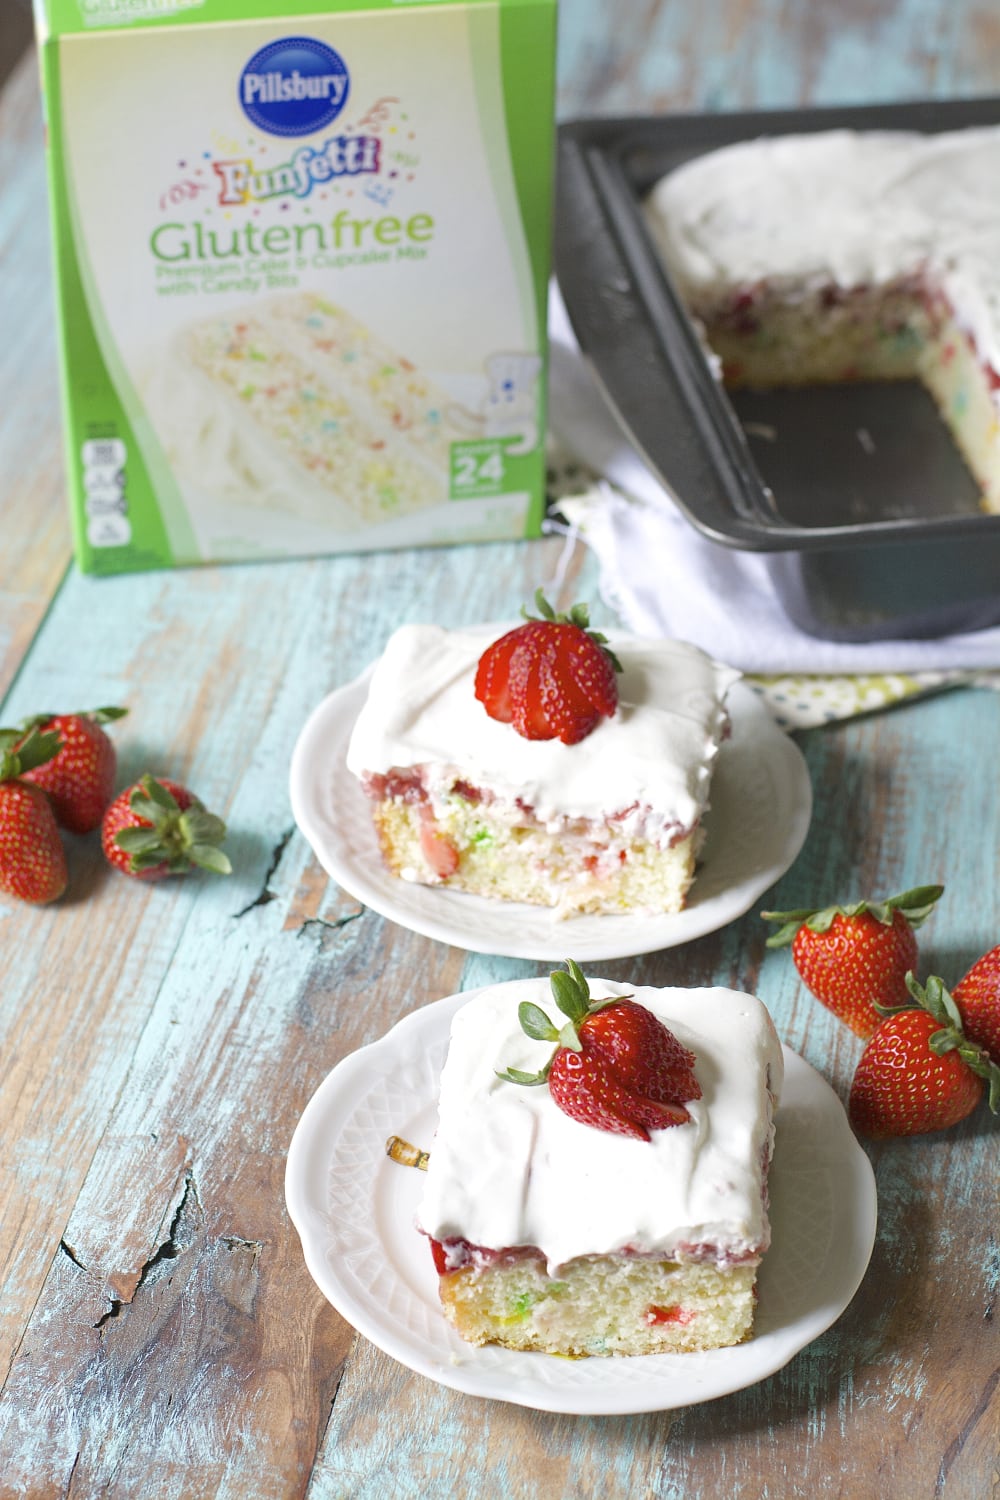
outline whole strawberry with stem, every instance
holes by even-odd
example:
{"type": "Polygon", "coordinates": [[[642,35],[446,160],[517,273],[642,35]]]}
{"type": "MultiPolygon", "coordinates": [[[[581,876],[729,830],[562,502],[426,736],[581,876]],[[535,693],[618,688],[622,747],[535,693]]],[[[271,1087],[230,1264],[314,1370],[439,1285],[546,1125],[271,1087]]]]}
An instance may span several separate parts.
{"type": "Polygon", "coordinates": [[[602,633],[590,630],[588,606],[577,603],[567,614],[556,614],[540,589],[535,594],[538,617],[522,612],[526,621],[490,644],[479,659],[473,689],[491,718],[510,725],[524,738],[535,740],[559,739],[564,744],[578,743],[596,728],[602,717],[613,717],[619,701],[616,674],[622,668],[602,633]]]}
{"type": "Polygon", "coordinates": [[[960,1011],[940,978],[932,975],[922,987],[911,973],[906,976],[910,1007],[896,1009],[884,1018],[867,1043],[854,1076],[849,1099],[849,1116],[854,1127],[865,1136],[880,1138],[926,1133],[949,1127],[967,1117],[976,1108],[988,1088],[989,1107],[995,1114],[1000,1106],[1000,1070],[986,1051],[969,1040],[963,1029],[960,1011]]]}
{"type": "Polygon", "coordinates": [[[906,973],[916,969],[918,948],[915,932],[943,893],[943,885],[921,886],[881,901],[860,901],[852,905],[760,913],[765,920],[782,924],[766,942],[769,949],[791,944],[794,964],[809,991],[863,1039],[871,1035],[880,1021],[879,1006],[892,1007],[907,1001],[906,973]]]}
{"type": "Polygon", "coordinates": [[[126,716],[126,708],[104,707],[87,713],[39,714],[25,721],[24,730],[38,729],[43,733],[56,733],[62,746],[52,759],[24,774],[24,778],[44,790],[50,799],[57,822],[69,831],[83,835],[97,828],[114,794],[117,759],[114,744],[101,726],[126,716]]]}
{"type": "Polygon", "coordinates": [[[23,779],[25,774],[42,765],[58,753],[60,741],[56,733],[44,734],[33,728],[25,737],[20,730],[0,730],[0,890],[32,904],[46,904],[58,899],[65,890],[68,876],[66,860],[52,808],[44,792],[23,779]]]}
{"type": "Polygon", "coordinates": [[[532,1039],[556,1042],[556,1049],[543,1069],[534,1075],[510,1067],[497,1075],[506,1081],[531,1086],[547,1084],[554,1102],[572,1119],[608,1132],[648,1141],[650,1132],[690,1121],[685,1104],[701,1097],[701,1089],[693,1071],[695,1057],[652,1012],[625,996],[592,1001],[587,980],[576,963],[567,959],[566,970],[550,974],[550,984],[557,1007],[568,1020],[558,1029],[543,1010],[530,1002],[522,1002],[517,1011],[521,1027],[532,1039]]]}
{"type": "Polygon", "coordinates": [[[201,801],[184,786],[166,777],[154,777],[148,773],[117,796],[105,812],[102,822],[102,849],[110,863],[125,874],[148,881],[186,873],[195,867],[220,874],[231,873],[231,863],[220,847],[227,830],[222,819],[207,811],[201,801]]]}
{"type": "Polygon", "coordinates": [[[1000,1064],[1000,946],[996,946],[978,959],[952,990],[952,995],[961,1015],[965,1032],[969,1040],[988,1051],[994,1062],[1000,1064]]]}

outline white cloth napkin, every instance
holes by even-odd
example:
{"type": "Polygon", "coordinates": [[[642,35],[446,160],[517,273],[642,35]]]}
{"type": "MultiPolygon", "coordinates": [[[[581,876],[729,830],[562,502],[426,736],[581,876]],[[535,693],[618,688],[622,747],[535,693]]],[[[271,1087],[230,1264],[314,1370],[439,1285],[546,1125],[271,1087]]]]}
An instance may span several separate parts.
{"type": "Polygon", "coordinates": [[[559,503],[568,523],[593,549],[599,561],[602,596],[635,633],[683,637],[746,672],[762,674],[917,673],[971,673],[1000,667],[1000,627],[927,641],[884,641],[849,645],[820,639],[801,631],[782,610],[761,556],[712,543],[689,523],[630,446],[580,354],[561,298],[554,283],[550,295],[550,429],[559,446],[604,480],[559,503]]]}

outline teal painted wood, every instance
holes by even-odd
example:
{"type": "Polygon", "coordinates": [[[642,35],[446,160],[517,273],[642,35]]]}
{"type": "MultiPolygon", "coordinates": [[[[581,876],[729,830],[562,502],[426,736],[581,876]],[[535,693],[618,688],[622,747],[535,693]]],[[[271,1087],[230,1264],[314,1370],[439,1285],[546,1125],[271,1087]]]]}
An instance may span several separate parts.
{"type": "Polygon", "coordinates": [[[618,7],[612,22],[600,0],[571,0],[561,14],[559,63],[560,109],[563,115],[655,113],[678,110],[730,110],[895,101],[907,98],[986,95],[1000,91],[1000,20],[992,0],[971,0],[951,8],[931,0],[853,0],[851,6],[808,0],[786,5],[773,0],[751,5],[732,0],[685,6],[660,0],[618,7]]]}
{"type": "MultiPolygon", "coordinates": [[[[541,971],[537,965],[461,953],[402,932],[327,885],[290,818],[286,775],[293,739],[316,700],[365,666],[397,623],[424,617],[451,624],[508,616],[560,567],[561,541],[96,580],[68,574],[3,706],[4,723],[38,707],[127,702],[132,716],[116,729],[123,780],[148,767],[186,776],[230,821],[234,876],[148,890],[108,873],[92,839],[70,849],[74,899],[42,912],[0,903],[0,1236],[0,1494],[194,1496],[655,1496],[876,1496],[890,1483],[901,1496],[980,1500],[998,1484],[996,1126],[981,1114],[945,1136],[872,1148],[883,1216],[872,1270],[844,1319],[776,1376],[747,1392],[678,1413],[612,1420],[557,1417],[463,1397],[409,1373],[347,1329],[312,1287],[282,1203],[283,1153],[299,1112],[330,1066],[414,1007],[458,989],[541,971]]],[[[570,0],[561,19],[560,87],[562,112],[787,104],[988,91],[1000,83],[1000,34],[985,4],[788,4],[604,7],[570,0]]],[[[995,772],[1000,696],[963,690],[882,716],[801,736],[816,795],[816,820],[800,859],[767,900],[775,906],[943,879],[948,894],[921,938],[927,966],[954,978],[977,952],[1000,940],[1000,793],[995,772]]],[[[718,935],[603,972],[641,982],[726,983],[759,990],[786,1040],[846,1093],[860,1044],[801,991],[787,954],[766,952],[764,926],[753,912],[718,935]]],[[[41,238],[44,226],[9,216],[9,232],[41,238]]],[[[593,564],[575,556],[585,592],[593,593],[593,564]]],[[[16,480],[0,497],[0,518],[19,499],[16,480]]],[[[53,411],[38,439],[53,442],[53,411]]]]}
{"type": "MultiPolygon", "coordinates": [[[[138,1374],[126,1317],[156,1319],[149,1274],[184,1204],[206,1265],[190,1290],[200,1317],[217,1285],[210,1261],[224,1242],[267,1249],[244,1263],[262,1327],[285,1325],[289,1283],[278,1275],[264,1298],[255,1280],[291,1259],[298,1303],[317,1308],[282,1202],[283,1151],[305,1102],[336,1058],[380,1034],[407,1010],[460,986],[461,966],[447,950],[400,933],[332,896],[309,926],[285,924],[311,854],[292,827],[286,780],[292,745],[309,711],[330,688],[358,674],[402,620],[513,616],[538,583],[547,583],[563,544],[471,549],[268,567],[268,610],[260,609],[261,568],[133,577],[98,583],[71,573],[4,709],[12,722],[43,702],[110,701],[128,703],[131,716],[118,728],[123,783],[148,766],[191,782],[230,822],[234,877],[150,889],[105,871],[95,840],[79,842],[73,885],[89,903],[91,948],[81,950],[79,984],[66,987],[65,909],[9,908],[0,1027],[8,1069],[26,1010],[59,1003],[62,1023],[45,1063],[66,1097],[58,1110],[45,1105],[53,1136],[9,1142],[8,1221],[21,1224],[6,1271],[5,1300],[33,1315],[0,1398],[0,1445],[6,1477],[84,1486],[110,1472],[130,1491],[132,1469],[183,1449],[179,1473],[202,1473],[203,1492],[245,1494],[251,1454],[257,1466],[256,1493],[285,1493],[288,1447],[275,1456],[267,1490],[267,1449],[248,1414],[238,1434],[230,1374],[218,1348],[199,1349],[198,1381],[214,1388],[199,1427],[183,1403],[166,1419],[162,1403],[126,1398],[138,1374]],[[394,977],[384,992],[372,996],[372,975],[388,965],[394,977]],[[71,1352],[48,1331],[69,1318],[71,1352]],[[262,1198],[266,1225],[251,1221],[262,1198]]],[[[164,1390],[184,1386],[192,1351],[182,1344],[176,1373],[160,1372],[164,1390]]],[[[249,1412],[262,1398],[253,1366],[242,1391],[249,1412]]],[[[311,1388],[312,1424],[300,1421],[293,1438],[317,1434],[317,1390],[311,1388]]]]}
{"type": "MultiPolygon", "coordinates": [[[[312,1301],[288,1222],[274,1223],[288,1123],[338,1056],[376,1035],[408,1008],[451,990],[538,969],[498,958],[462,958],[393,930],[369,913],[329,930],[283,927],[309,853],[295,834],[270,869],[290,825],[284,774],[296,730],[319,695],[355,672],[401,619],[511,614],[559,545],[489,550],[496,567],[483,577],[480,551],[388,557],[269,568],[270,610],[260,612],[258,569],[199,574],[96,584],[71,576],[8,704],[8,718],[28,710],[38,683],[61,700],[88,672],[99,697],[127,697],[133,706],[128,738],[122,725],[123,775],[139,769],[155,745],[180,748],[183,772],[225,811],[234,829],[235,880],[149,892],[92,870],[96,918],[107,898],[141,904],[139,927],[167,928],[169,953],[154,949],[151,971],[127,974],[137,1031],[93,1060],[85,1084],[102,1138],[62,1236],[70,1251],[57,1255],[0,1402],[0,1443],[8,1473],[96,1487],[109,1476],[128,1494],[152,1465],[180,1464],[174,1493],[239,1493],[252,1459],[257,1494],[283,1494],[310,1450],[264,1443],[252,1416],[276,1370],[266,1363],[235,1371],[234,1308],[220,1294],[253,1302],[259,1341],[312,1301]],[[171,1314],[212,1315],[214,1342],[171,1347],[157,1319],[149,1267],[193,1184],[199,1211],[177,1259],[187,1275],[171,1314]],[[173,619],[173,645],[124,627],[143,605],[152,619],[173,619]],[[202,674],[185,681],[173,664],[189,654],[186,629],[201,639],[202,674]],[[241,1247],[242,1291],[214,1265],[225,1243],[241,1247]],[[75,1368],[51,1330],[73,1311],[75,1368]],[[195,1375],[198,1399],[165,1411],[162,1391],[183,1389],[195,1375]],[[200,722],[206,697],[215,711],[192,742],[185,728],[200,722]],[[145,1184],[138,1200],[122,1202],[122,1183],[145,1184]],[[379,961],[391,992],[372,980],[379,961]],[[129,1333],[131,1317],[155,1344],[129,1333]],[[387,602],[376,616],[360,598],[387,602]],[[274,899],[251,905],[266,886],[274,899]]],[[[305,1435],[319,1437],[318,1390],[334,1405],[310,1493],[367,1495],[391,1479],[400,1494],[418,1493],[431,1472],[445,1494],[438,1442],[428,1458],[425,1434],[494,1434],[476,1493],[489,1495],[501,1478],[517,1493],[586,1493],[561,1455],[579,1446],[592,1466],[599,1451],[607,1493],[628,1493],[638,1474],[656,1496],[689,1481],[750,1484],[766,1454],[744,1429],[833,1403],[837,1441],[856,1447],[867,1419],[886,1438],[885,1389],[909,1422],[926,1383],[925,1361],[943,1322],[980,1320],[989,1296],[983,1240],[969,1232],[997,1137],[977,1122],[936,1143],[906,1143],[882,1150],[884,1272],[903,1258],[911,1284],[911,1345],[900,1343],[878,1281],[835,1330],[762,1388],[680,1417],[585,1423],[483,1405],[434,1387],[356,1343],[333,1401],[332,1370],[302,1391],[305,1435]],[[370,1420],[376,1390],[394,1415],[391,1447],[370,1420]],[[948,1247],[936,1246],[940,1283],[926,1284],[926,1248],[950,1224],[948,1247]],[[932,1208],[917,1244],[907,1239],[914,1215],[932,1208]],[[531,1489],[540,1474],[560,1487],[531,1489]]],[[[819,892],[897,887],[931,876],[945,880],[949,894],[924,943],[937,968],[952,973],[996,934],[997,842],[973,831],[998,827],[996,788],[963,774],[971,748],[996,744],[1000,698],[964,691],[873,720],[803,736],[819,801],[813,835],[772,899],[792,905],[819,892]]],[[[720,980],[759,989],[785,1038],[845,1090],[859,1046],[798,987],[786,954],[763,954],[763,924],[753,917],[681,951],[605,967],[610,976],[657,982],[720,980]]],[[[62,915],[53,909],[25,966],[41,975],[62,915]]],[[[304,1378],[293,1356],[309,1342],[299,1338],[271,1355],[292,1390],[304,1378]]],[[[920,1478],[929,1455],[900,1429],[901,1454],[920,1478]]],[[[24,991],[3,1010],[5,1032],[24,1001],[24,991]]],[[[86,1030],[86,991],[73,1036],[86,1030]]],[[[827,1464],[828,1444],[816,1438],[817,1463],[827,1464]]],[[[52,1061],[67,1074],[73,1051],[52,1061]]],[[[809,1476],[809,1446],[796,1461],[809,1476]]]]}

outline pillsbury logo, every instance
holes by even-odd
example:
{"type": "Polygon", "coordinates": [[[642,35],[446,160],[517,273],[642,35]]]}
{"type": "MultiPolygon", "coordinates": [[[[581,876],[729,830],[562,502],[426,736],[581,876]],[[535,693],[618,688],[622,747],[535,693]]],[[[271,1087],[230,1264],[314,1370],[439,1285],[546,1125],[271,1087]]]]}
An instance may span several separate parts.
{"type": "Polygon", "coordinates": [[[245,66],[239,82],[240,105],[250,121],[263,131],[280,136],[301,136],[322,129],[339,115],[347,100],[350,84],[347,67],[337,52],[322,42],[307,37],[292,37],[271,43],[259,50],[245,66]]]}

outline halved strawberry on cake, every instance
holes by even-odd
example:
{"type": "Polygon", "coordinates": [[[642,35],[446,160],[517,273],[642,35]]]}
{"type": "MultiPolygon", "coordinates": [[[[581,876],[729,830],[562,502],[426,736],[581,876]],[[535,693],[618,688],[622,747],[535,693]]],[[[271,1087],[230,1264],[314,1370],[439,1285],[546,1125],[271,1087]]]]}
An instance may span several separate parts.
{"type": "Polygon", "coordinates": [[[728,990],[635,987],[586,979],[575,963],[550,978],[505,983],[477,993],[456,1013],[441,1081],[438,1126],[431,1148],[417,1226],[430,1237],[444,1314],[466,1341],[577,1357],[709,1350],[742,1342],[752,1334],[758,1265],[770,1242],[766,1180],[773,1146],[773,1114],[784,1074],[781,1048],[768,1013],[756,997],[728,990]],[[555,997],[559,1027],[542,1007],[555,997]]]}
{"type": "Polygon", "coordinates": [[[591,630],[584,605],[558,616],[538,593],[538,614],[508,632],[450,631],[431,625],[404,625],[387,643],[350,741],[347,763],[368,794],[386,866],[403,879],[556,908],[561,914],[681,911],[694,874],[716,757],[729,727],[724,696],[739,674],[686,643],[622,637],[611,650],[604,636],[591,630]]]}

